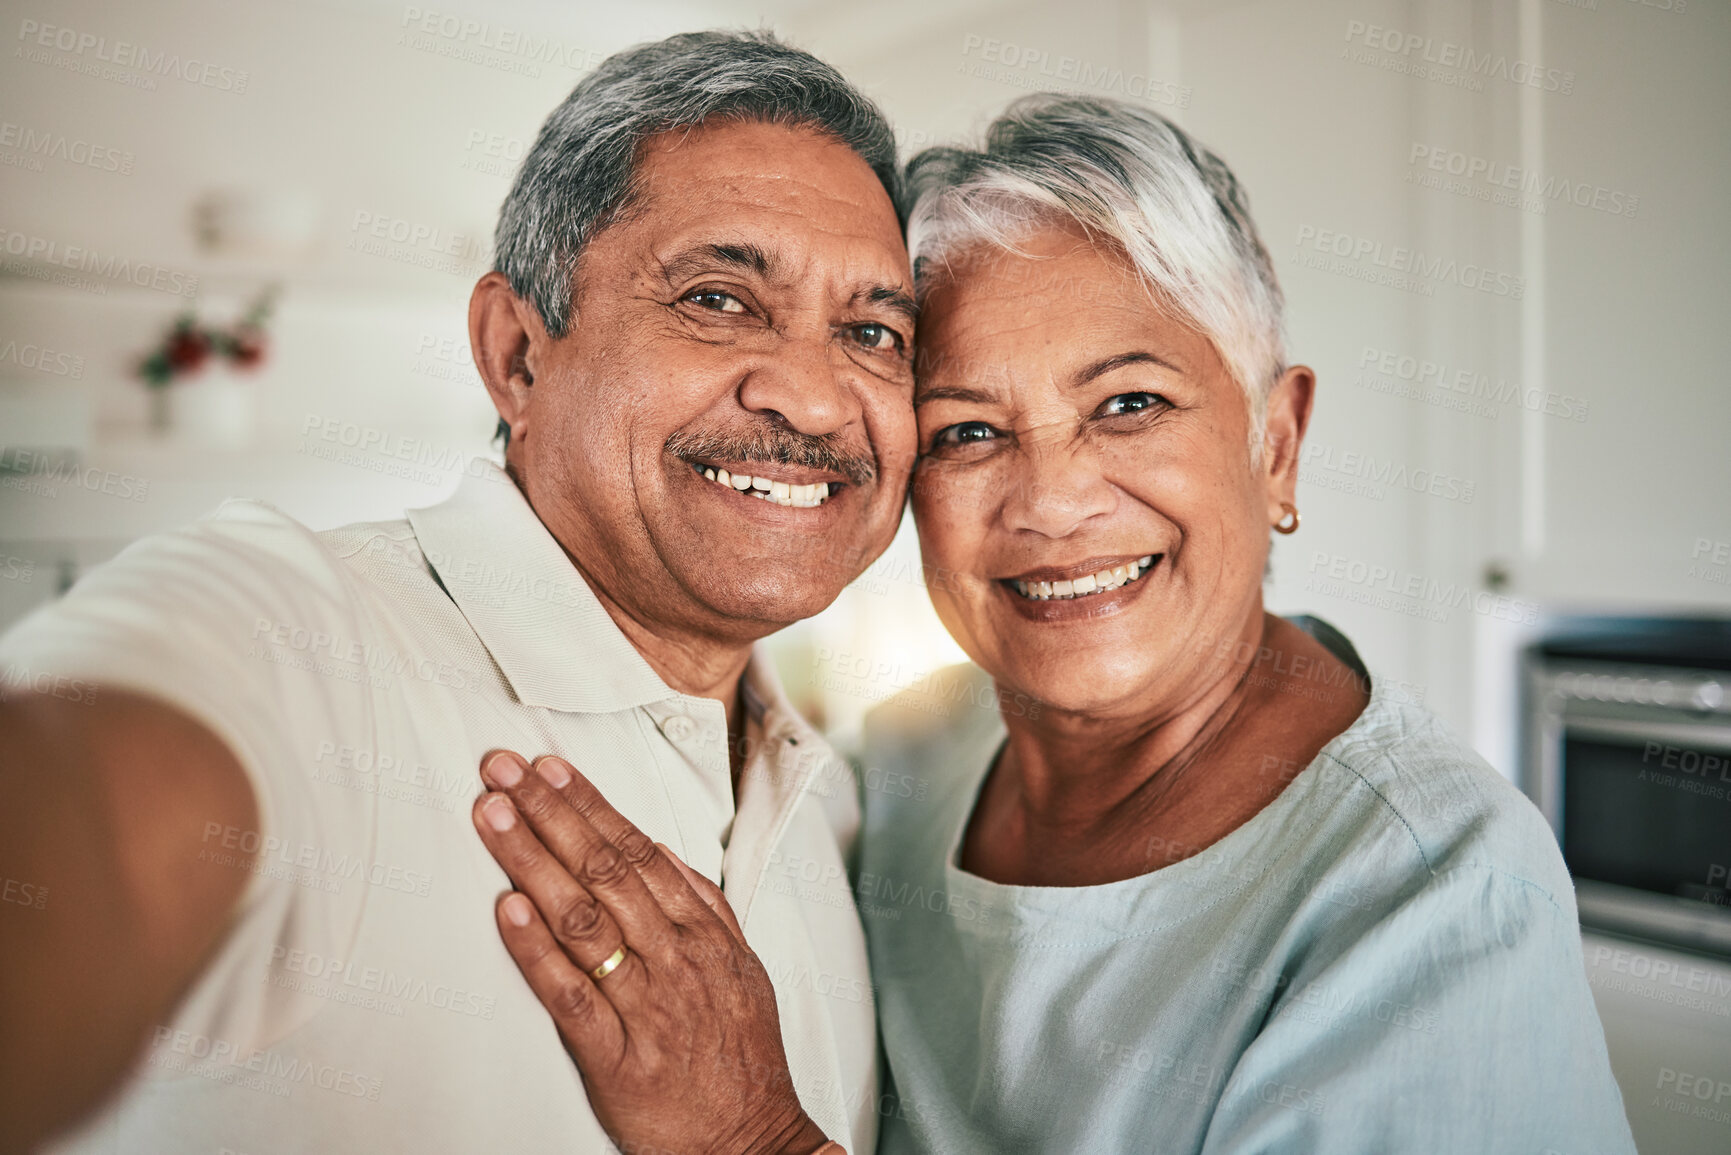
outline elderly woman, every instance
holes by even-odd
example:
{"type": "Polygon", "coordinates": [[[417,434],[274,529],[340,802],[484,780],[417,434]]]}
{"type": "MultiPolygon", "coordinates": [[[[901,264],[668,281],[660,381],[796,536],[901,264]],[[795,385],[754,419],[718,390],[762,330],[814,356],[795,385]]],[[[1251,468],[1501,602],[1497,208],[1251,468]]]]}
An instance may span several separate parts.
{"type": "MultiPolygon", "coordinates": [[[[939,616],[976,665],[982,699],[1022,706],[937,719],[914,690],[868,724],[866,765],[930,783],[924,796],[867,793],[856,893],[868,933],[890,1094],[881,1105],[884,1151],[1276,1151],[1603,1152],[1633,1149],[1583,970],[1571,883],[1541,816],[1506,782],[1430,716],[1370,679],[1349,642],[1320,622],[1267,615],[1261,598],[1271,530],[1296,531],[1296,466],[1315,391],[1312,371],[1284,363],[1280,289],[1234,177],[1221,161],[1151,110],[1104,100],[1040,96],[1017,101],[991,128],[983,151],[933,150],[912,161],[909,239],[922,299],[913,510],[939,616]]],[[[563,764],[542,767],[587,821],[540,797],[516,801],[567,864],[611,838],[642,873],[587,871],[610,934],[663,979],[653,998],[608,991],[609,962],[563,950],[521,897],[501,904],[504,939],[559,1022],[603,1116],[621,1142],[701,1143],[728,1114],[761,1119],[759,1150],[811,1150],[818,1145],[780,1071],[771,995],[743,945],[717,930],[728,911],[714,888],[648,847],[563,764]]],[[[546,910],[559,900],[531,878],[523,888],[546,910]]],[[[513,852],[482,827],[507,869],[513,852]]]]}

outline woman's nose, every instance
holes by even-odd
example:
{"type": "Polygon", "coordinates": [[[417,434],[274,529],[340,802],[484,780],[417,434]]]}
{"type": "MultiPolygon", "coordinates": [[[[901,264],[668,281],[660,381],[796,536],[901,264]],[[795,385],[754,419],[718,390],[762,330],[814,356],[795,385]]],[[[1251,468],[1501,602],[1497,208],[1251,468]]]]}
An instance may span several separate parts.
{"type": "Polygon", "coordinates": [[[1084,438],[1048,433],[1022,439],[1018,474],[1010,480],[1010,488],[1000,508],[1005,528],[1056,538],[1066,537],[1092,518],[1110,513],[1116,505],[1116,491],[1105,477],[1098,450],[1084,438]]]}

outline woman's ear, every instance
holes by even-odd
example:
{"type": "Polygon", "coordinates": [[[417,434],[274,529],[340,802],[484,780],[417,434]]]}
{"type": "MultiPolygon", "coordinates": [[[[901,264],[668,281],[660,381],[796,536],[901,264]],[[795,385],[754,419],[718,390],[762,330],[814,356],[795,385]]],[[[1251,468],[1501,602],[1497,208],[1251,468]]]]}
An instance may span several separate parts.
{"type": "Polygon", "coordinates": [[[504,426],[509,428],[509,445],[523,445],[529,434],[529,411],[534,381],[533,367],[549,340],[535,307],[515,294],[503,274],[493,270],[481,278],[472,293],[469,311],[470,343],[475,364],[504,426]]]}
{"type": "Polygon", "coordinates": [[[1267,481],[1268,518],[1271,526],[1284,516],[1283,505],[1296,506],[1295,496],[1301,444],[1312,412],[1316,382],[1315,373],[1308,366],[1296,365],[1285,370],[1270,391],[1267,401],[1263,446],[1263,467],[1267,481]]]}

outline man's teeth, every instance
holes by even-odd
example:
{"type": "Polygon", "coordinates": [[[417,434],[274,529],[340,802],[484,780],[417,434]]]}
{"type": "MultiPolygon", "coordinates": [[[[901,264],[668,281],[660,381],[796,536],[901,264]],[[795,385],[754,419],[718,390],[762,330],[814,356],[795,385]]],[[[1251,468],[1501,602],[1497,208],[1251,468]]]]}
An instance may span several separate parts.
{"type": "Polygon", "coordinates": [[[1116,589],[1133,581],[1153,567],[1154,555],[1146,555],[1132,562],[1073,579],[1053,582],[1038,581],[1034,582],[1017,580],[1012,583],[1019,595],[1032,600],[1071,599],[1116,589]]]}
{"type": "Polygon", "coordinates": [[[702,466],[702,475],[712,481],[777,505],[800,508],[816,507],[824,502],[830,494],[830,483],[817,483],[806,485],[793,484],[744,474],[730,474],[728,470],[702,466]]]}

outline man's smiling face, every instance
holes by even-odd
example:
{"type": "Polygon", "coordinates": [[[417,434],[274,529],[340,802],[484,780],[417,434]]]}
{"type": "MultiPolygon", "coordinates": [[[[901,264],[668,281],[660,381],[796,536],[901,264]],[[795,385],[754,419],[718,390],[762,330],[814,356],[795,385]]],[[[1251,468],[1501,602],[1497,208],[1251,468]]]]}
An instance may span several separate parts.
{"type": "Polygon", "coordinates": [[[888,544],[900,519],[914,447],[911,277],[895,210],[873,170],[845,144],[812,129],[756,122],[723,121],[650,138],[642,148],[631,202],[620,218],[597,234],[579,258],[569,331],[556,341],[530,323],[525,358],[530,382],[511,422],[510,462],[540,518],[609,598],[637,619],[747,641],[819,612],[888,544]]]}

